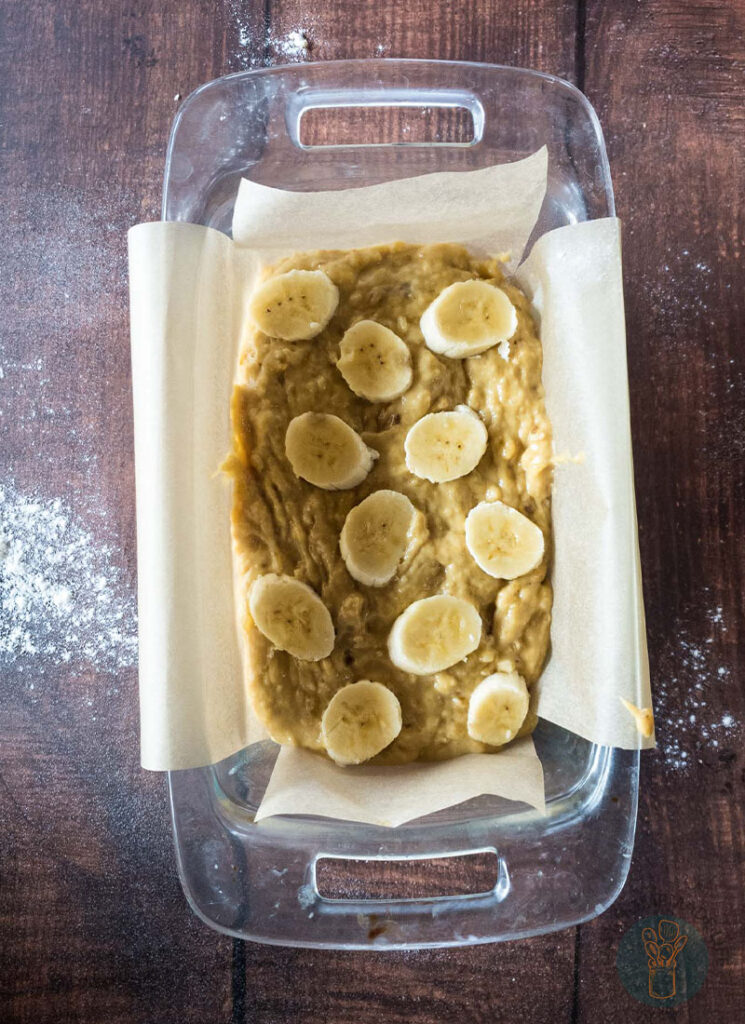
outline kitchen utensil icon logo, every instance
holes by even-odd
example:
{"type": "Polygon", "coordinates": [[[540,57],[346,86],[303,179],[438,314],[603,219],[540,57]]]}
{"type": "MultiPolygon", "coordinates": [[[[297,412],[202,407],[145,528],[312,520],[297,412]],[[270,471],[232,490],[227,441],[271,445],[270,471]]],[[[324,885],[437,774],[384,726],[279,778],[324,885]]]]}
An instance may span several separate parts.
{"type": "Polygon", "coordinates": [[[668,915],[645,918],[633,925],[624,935],[619,945],[616,964],[620,980],[631,996],[645,1004],[667,1009],[680,1005],[698,992],[706,976],[708,968],[708,954],[705,943],[694,927],[682,920],[668,915]]]}
{"type": "Polygon", "coordinates": [[[644,928],[641,936],[648,959],[649,977],[649,996],[658,999],[670,999],[676,995],[676,977],[677,957],[687,943],[687,935],[681,933],[676,921],[661,919],[657,931],[650,927],[644,928]]]}

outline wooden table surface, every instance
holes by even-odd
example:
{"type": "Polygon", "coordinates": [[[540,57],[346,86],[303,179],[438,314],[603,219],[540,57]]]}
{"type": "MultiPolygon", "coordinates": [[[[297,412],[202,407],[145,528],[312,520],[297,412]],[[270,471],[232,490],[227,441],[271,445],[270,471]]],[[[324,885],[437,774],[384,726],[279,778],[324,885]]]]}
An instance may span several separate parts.
{"type": "Polygon", "coordinates": [[[0,520],[2,564],[0,798],[0,1020],[7,1022],[260,1022],[527,1022],[654,1021],[659,1011],[634,1002],[620,986],[614,965],[619,937],[639,917],[670,912],[694,924],[708,944],[711,971],[701,993],[668,1016],[676,1021],[737,1023],[745,1019],[745,856],[742,653],[745,504],[745,162],[745,0],[357,0],[256,0],[126,0],[5,0],[0,9],[3,245],[0,249],[0,520]],[[534,67],[575,81],[594,104],[605,130],[620,216],[624,222],[630,380],[640,533],[659,747],[644,756],[638,833],[629,881],[615,905],[588,925],[532,940],[468,949],[385,955],[284,949],[234,942],[207,929],[189,911],[176,878],[163,777],[139,770],[134,632],[135,530],[125,231],[132,223],[159,216],[165,144],[180,96],[227,71],[308,58],[389,56],[457,58],[534,67]],[[309,54],[294,46],[294,30],[307,33],[309,54]]]}

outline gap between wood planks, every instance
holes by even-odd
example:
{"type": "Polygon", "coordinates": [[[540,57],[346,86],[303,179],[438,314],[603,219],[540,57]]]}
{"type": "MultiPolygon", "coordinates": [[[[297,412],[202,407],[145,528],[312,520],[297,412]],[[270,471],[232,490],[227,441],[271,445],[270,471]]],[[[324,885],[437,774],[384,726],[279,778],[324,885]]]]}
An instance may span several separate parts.
{"type": "Polygon", "coordinates": [[[247,967],[246,948],[244,940],[233,938],[232,943],[232,958],[231,969],[232,973],[231,996],[231,1024],[244,1024],[246,1017],[246,973],[247,967]]]}

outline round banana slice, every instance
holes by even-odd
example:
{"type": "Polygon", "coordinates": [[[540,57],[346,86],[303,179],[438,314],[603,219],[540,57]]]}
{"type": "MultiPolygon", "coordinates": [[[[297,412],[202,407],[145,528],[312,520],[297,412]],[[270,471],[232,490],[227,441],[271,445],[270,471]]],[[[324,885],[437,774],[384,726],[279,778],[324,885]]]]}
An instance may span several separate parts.
{"type": "Polygon", "coordinates": [[[402,716],[400,703],[394,693],[379,682],[363,680],[345,686],[335,694],[324,711],[321,723],[321,737],[328,754],[337,764],[344,765],[360,764],[379,753],[397,737],[402,727],[402,716]]]}
{"type": "Polygon", "coordinates": [[[467,720],[467,730],[470,737],[481,742],[495,746],[501,746],[515,737],[527,715],[529,706],[529,694],[525,681],[516,673],[495,672],[477,685],[470,698],[467,720]]]}
{"type": "Polygon", "coordinates": [[[388,644],[389,655],[394,665],[404,671],[416,675],[427,675],[445,670],[465,658],[478,647],[481,639],[482,621],[477,609],[468,601],[448,595],[437,595],[413,602],[396,620],[389,635],[388,644]]]}
{"type": "Polygon", "coordinates": [[[406,465],[410,472],[419,477],[434,483],[450,481],[466,475],[476,467],[486,450],[488,437],[486,428],[482,420],[468,406],[460,405],[455,410],[428,414],[415,423],[408,432],[405,441],[406,465]]]}
{"type": "Polygon", "coordinates": [[[285,452],[296,475],[314,485],[327,490],[349,489],[357,485],[368,475],[379,453],[368,447],[357,433],[339,417],[329,414],[308,412],[292,419],[287,430],[285,440],[285,452]]]}
{"type": "Polygon", "coordinates": [[[511,338],[517,327],[517,316],[514,306],[504,291],[485,281],[476,279],[453,284],[443,290],[425,311],[420,320],[420,326],[426,344],[433,352],[457,359],[475,356],[511,338]]]}
{"type": "Polygon", "coordinates": [[[539,564],[544,554],[544,536],[540,528],[520,512],[500,501],[484,501],[472,508],[466,519],[465,528],[466,546],[479,567],[489,575],[499,579],[512,580],[529,572],[539,564]]]}
{"type": "Polygon", "coordinates": [[[335,640],[335,631],[329,611],[315,592],[306,584],[290,576],[268,574],[257,578],[251,588],[249,596],[249,610],[255,624],[262,634],[278,648],[301,660],[318,661],[328,656],[332,651],[335,640]]]}
{"type": "Polygon", "coordinates": [[[396,334],[384,326],[372,320],[362,320],[347,330],[340,344],[340,357],[337,366],[349,387],[355,394],[373,402],[387,402],[400,396],[411,386],[412,376],[411,355],[407,346],[396,334]]]}
{"type": "Polygon", "coordinates": [[[407,496],[392,490],[378,490],[369,496],[348,512],[340,537],[340,550],[350,575],[360,583],[370,586],[380,587],[388,583],[393,577],[409,543],[410,531],[418,512],[407,496]]]}
{"type": "Polygon", "coordinates": [[[270,278],[258,287],[249,300],[248,312],[258,329],[270,336],[290,341],[310,339],[318,335],[327,325],[336,310],[339,300],[339,289],[322,270],[293,270],[270,278]]]}

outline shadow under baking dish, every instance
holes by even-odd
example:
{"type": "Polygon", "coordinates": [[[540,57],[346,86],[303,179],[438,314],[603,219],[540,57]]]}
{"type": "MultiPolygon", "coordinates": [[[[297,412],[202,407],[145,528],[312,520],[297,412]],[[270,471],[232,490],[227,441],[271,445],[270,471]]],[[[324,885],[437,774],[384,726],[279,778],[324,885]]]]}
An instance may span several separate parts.
{"type": "MultiPolygon", "coordinates": [[[[480,943],[545,933],[591,919],[612,903],[625,883],[633,847],[638,791],[639,753],[598,746],[542,720],[534,735],[546,781],[547,815],[522,804],[487,795],[393,829],[309,816],[289,816],[253,821],[276,757],[276,745],[262,742],[212,767],[168,773],[179,875],[190,905],[206,923],[227,934],[269,943],[336,948],[396,949],[480,943]],[[349,865],[341,886],[328,885],[327,857],[349,865]]],[[[462,62],[374,60],[304,64],[232,74],[201,87],[183,103],[174,123],[167,157],[162,217],[204,224],[229,233],[233,207],[241,176],[287,190],[342,189],[434,171],[474,169],[524,158],[545,144],[549,150],[548,193],[533,239],[560,225],[614,215],[612,188],[601,129],[590,104],[573,86],[559,79],[527,70],[462,62]]]]}

